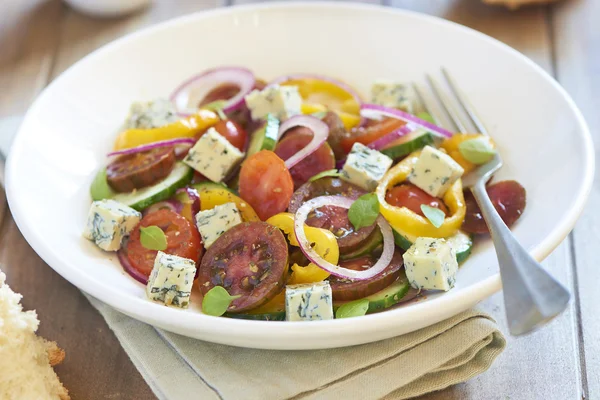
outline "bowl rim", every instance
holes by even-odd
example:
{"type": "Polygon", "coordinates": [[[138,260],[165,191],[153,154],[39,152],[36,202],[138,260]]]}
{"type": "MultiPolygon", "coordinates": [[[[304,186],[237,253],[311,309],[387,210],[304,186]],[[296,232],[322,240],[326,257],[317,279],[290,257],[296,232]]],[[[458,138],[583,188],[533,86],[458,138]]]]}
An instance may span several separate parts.
{"type": "MultiPolygon", "coordinates": [[[[501,289],[501,281],[499,273],[454,292],[450,291],[439,297],[425,302],[417,302],[401,309],[372,314],[361,317],[362,324],[355,324],[356,320],[348,319],[321,321],[287,322],[242,320],[209,316],[161,306],[99,282],[82,271],[62,262],[59,253],[45,246],[33,226],[26,224],[25,210],[20,206],[17,196],[18,171],[16,164],[19,151],[27,122],[35,113],[54,86],[59,85],[73,70],[96,60],[108,52],[142,36],[156,33],[190,21],[197,21],[223,15],[272,9],[289,10],[301,8],[321,9],[368,10],[403,16],[464,31],[479,38],[526,63],[552,85],[566,102],[572,113],[585,146],[583,180],[573,206],[562,215],[555,229],[542,239],[540,243],[529,251],[539,262],[550,254],[571,231],[582,212],[592,187],[594,172],[594,148],[590,132],[583,115],[567,92],[552,76],[531,60],[513,48],[483,33],[451,21],[418,12],[370,4],[352,3],[292,1],[242,5],[201,11],[169,20],[134,32],[108,43],[84,57],[63,72],[42,91],[30,107],[13,142],[13,150],[7,159],[6,188],[8,202],[15,222],[29,244],[44,261],[62,276],[80,289],[116,309],[130,316],[167,330],[220,343],[238,346],[275,349],[313,349],[338,347],[370,342],[377,339],[369,338],[377,325],[377,331],[384,331],[389,328],[398,331],[398,326],[394,322],[396,314],[402,313],[403,317],[418,321],[408,330],[400,334],[425,327],[450,317],[472,306],[501,289]],[[294,338],[315,338],[345,329],[361,339],[351,341],[347,344],[319,345],[307,346],[294,342],[294,338]],[[288,339],[287,343],[276,342],[267,346],[252,342],[263,335],[267,327],[288,339]],[[223,332],[234,332],[244,330],[243,338],[223,332]],[[170,321],[177,319],[176,330],[170,321]],[[423,321],[418,317],[427,314],[428,318],[423,321]]],[[[382,339],[397,335],[382,335],[382,339]]]]}

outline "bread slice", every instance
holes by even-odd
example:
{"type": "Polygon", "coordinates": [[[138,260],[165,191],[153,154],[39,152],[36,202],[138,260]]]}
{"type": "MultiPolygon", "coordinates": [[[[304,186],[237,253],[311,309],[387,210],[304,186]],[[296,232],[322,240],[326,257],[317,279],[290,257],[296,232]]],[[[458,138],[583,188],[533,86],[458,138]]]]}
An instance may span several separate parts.
{"type": "Polygon", "coordinates": [[[57,376],[52,367],[64,359],[64,351],[58,347],[56,343],[47,341],[35,334],[39,324],[35,311],[23,311],[20,303],[22,296],[12,291],[5,282],[6,276],[0,269],[0,398],[7,400],[37,399],[42,400],[66,400],[70,399],[68,392],[57,376]]]}

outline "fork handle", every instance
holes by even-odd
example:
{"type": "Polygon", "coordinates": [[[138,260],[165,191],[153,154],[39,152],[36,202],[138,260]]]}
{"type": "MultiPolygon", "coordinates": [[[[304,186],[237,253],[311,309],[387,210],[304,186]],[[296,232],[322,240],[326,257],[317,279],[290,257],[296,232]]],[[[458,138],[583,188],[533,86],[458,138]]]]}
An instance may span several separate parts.
{"type": "Polygon", "coordinates": [[[527,251],[523,246],[519,244],[496,210],[487,193],[484,180],[480,180],[471,189],[489,229],[495,248],[499,264],[504,294],[504,300],[510,333],[514,335],[519,335],[527,333],[547,322],[559,314],[567,307],[570,297],[568,290],[548,273],[527,251]]]}

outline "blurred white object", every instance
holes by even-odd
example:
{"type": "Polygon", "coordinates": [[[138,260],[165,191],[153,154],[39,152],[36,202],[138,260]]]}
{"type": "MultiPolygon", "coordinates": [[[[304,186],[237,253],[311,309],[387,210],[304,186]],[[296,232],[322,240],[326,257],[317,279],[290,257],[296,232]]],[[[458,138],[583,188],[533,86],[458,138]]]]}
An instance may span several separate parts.
{"type": "Polygon", "coordinates": [[[132,13],[149,5],[152,0],[65,0],[65,2],[78,11],[85,14],[96,17],[116,17],[132,13]]]}

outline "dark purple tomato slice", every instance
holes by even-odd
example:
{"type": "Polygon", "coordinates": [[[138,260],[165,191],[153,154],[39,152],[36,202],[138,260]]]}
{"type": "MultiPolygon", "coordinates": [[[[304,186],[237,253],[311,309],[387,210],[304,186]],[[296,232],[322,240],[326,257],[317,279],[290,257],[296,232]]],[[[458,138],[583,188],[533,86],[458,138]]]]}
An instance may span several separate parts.
{"type": "Polygon", "coordinates": [[[326,195],[340,195],[352,199],[356,199],[367,192],[361,188],[338,178],[325,177],[312,182],[307,182],[295,191],[290,201],[288,210],[290,213],[294,213],[301,207],[303,203],[313,198],[326,195]]]}
{"type": "MultiPolygon", "coordinates": [[[[495,183],[491,185],[487,186],[487,192],[495,208],[507,226],[510,227],[517,221],[525,209],[526,203],[526,191],[519,183],[513,180],[508,180],[495,183]]],[[[487,233],[489,232],[480,209],[475,200],[473,195],[470,190],[464,190],[464,196],[467,209],[465,219],[462,228],[465,232],[478,234],[487,233]]]]}
{"type": "Polygon", "coordinates": [[[120,156],[107,166],[107,180],[110,186],[117,192],[130,192],[136,189],[140,189],[152,185],[168,176],[174,167],[176,160],[175,152],[173,147],[161,147],[142,152],[120,156]]]}
{"type": "Polygon", "coordinates": [[[210,246],[202,260],[199,270],[198,280],[200,289],[204,296],[213,286],[223,286],[231,296],[241,295],[241,297],[233,301],[228,309],[229,312],[241,312],[255,308],[265,303],[281,291],[284,285],[288,266],[288,248],[286,240],[279,229],[264,222],[247,222],[235,226],[223,234],[210,246]]]}
{"type": "MultiPolygon", "coordinates": [[[[329,280],[334,301],[348,301],[360,299],[382,290],[397,280],[400,275],[403,264],[403,259],[400,252],[396,252],[393,257],[390,263],[386,269],[371,279],[359,281],[353,281],[331,276],[329,280]]],[[[378,261],[371,256],[366,256],[359,258],[340,262],[340,266],[346,268],[354,270],[364,270],[363,266],[367,265],[370,267],[378,261]]]]}
{"type": "MultiPolygon", "coordinates": [[[[290,173],[293,179],[295,188],[297,188],[308,181],[311,177],[323,171],[330,170],[335,167],[335,158],[332,150],[328,143],[323,143],[316,151],[290,169],[290,173]]],[[[313,133],[309,128],[303,127],[297,127],[287,131],[284,137],[277,145],[274,152],[285,161],[307,146],[312,139],[313,133]]]]}
{"type": "Polygon", "coordinates": [[[330,231],[336,236],[339,248],[341,253],[348,252],[352,250],[367,238],[375,230],[375,224],[355,230],[348,217],[348,210],[340,207],[332,206],[324,206],[317,209],[309,215],[306,221],[307,225],[318,228],[326,229],[330,231]]]}
{"type": "Polygon", "coordinates": [[[322,121],[326,123],[329,128],[329,133],[327,141],[334,153],[336,159],[341,160],[345,158],[346,154],[341,144],[342,139],[347,136],[347,132],[343,123],[337,113],[330,111],[323,117],[322,121]]]}

